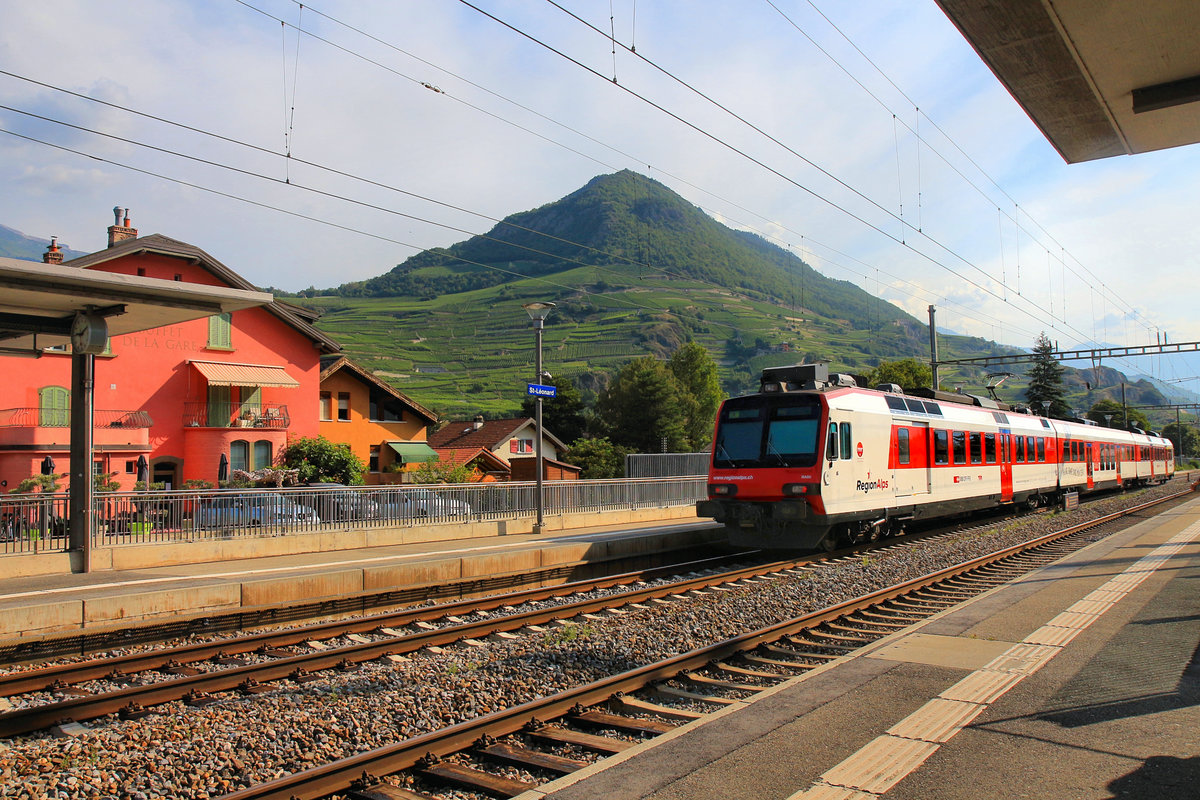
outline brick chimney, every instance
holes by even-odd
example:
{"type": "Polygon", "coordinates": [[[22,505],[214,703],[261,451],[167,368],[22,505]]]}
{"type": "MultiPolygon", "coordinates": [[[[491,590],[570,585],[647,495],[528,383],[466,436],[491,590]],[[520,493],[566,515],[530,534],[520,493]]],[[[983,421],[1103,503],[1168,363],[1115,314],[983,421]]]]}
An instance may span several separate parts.
{"type": "Polygon", "coordinates": [[[484,424],[484,419],[482,415],[477,415],[473,418],[472,425],[473,430],[478,430],[482,428],[484,424]]]}
{"type": "Polygon", "coordinates": [[[108,228],[108,247],[110,248],[122,241],[129,239],[137,238],[138,231],[130,226],[129,208],[124,209],[120,207],[114,207],[113,211],[115,218],[114,224],[108,228]]]}
{"type": "Polygon", "coordinates": [[[44,263],[51,264],[61,264],[64,259],[63,254],[57,244],[57,237],[52,235],[51,242],[43,256],[44,263]]]}

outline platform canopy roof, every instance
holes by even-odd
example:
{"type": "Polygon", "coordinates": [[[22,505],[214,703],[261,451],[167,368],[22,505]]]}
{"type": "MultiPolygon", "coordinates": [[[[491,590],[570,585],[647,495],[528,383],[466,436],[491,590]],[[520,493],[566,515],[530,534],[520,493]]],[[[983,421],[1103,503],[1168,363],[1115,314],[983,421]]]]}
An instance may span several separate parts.
{"type": "Polygon", "coordinates": [[[935,0],[1066,161],[1073,163],[1126,154],[1140,153],[1200,142],[1200,5],[1194,0],[1153,0],[1149,2],[1078,0],[935,0]]]}
{"type": "Polygon", "coordinates": [[[273,297],[269,293],[119,274],[0,257],[0,353],[34,355],[47,347],[70,344],[70,326],[79,312],[98,314],[106,318],[110,337],[155,328],[270,303],[273,297]]]}

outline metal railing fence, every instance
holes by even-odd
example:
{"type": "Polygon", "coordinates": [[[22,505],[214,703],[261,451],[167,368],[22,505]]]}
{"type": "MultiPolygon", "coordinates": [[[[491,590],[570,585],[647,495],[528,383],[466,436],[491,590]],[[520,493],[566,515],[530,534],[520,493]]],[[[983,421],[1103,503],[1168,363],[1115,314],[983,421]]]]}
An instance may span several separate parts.
{"type": "Polygon", "coordinates": [[[710,462],[710,453],[706,451],[693,453],[666,453],[628,454],[625,458],[625,478],[673,477],[688,476],[707,476],[710,462]]]}
{"type": "MultiPolygon", "coordinates": [[[[296,487],[236,490],[165,490],[101,493],[94,500],[93,547],[156,542],[168,543],[284,535],[292,533],[409,526],[433,523],[460,523],[519,518],[536,514],[536,486],[534,481],[478,484],[296,487]]],[[[545,515],[688,505],[705,498],[705,477],[547,481],[542,492],[545,515]]],[[[68,495],[60,494],[0,495],[0,554],[60,551],[68,549],[68,495]]]]}

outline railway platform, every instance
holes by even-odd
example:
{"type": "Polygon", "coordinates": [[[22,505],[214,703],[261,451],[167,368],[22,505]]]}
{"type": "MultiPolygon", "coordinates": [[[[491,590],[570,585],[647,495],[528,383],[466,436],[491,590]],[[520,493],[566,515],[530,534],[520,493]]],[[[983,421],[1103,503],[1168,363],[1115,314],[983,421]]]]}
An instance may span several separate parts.
{"type": "Polygon", "coordinates": [[[906,800],[1002,798],[1150,798],[1176,800],[1200,796],[1200,501],[1199,497],[1087,547],[1066,558],[833,662],[605,761],[519,796],[518,800],[709,800],[906,800]]]}
{"type": "Polygon", "coordinates": [[[324,603],[342,613],[353,613],[355,604],[389,592],[430,590],[452,584],[464,594],[504,592],[506,579],[515,583],[531,572],[547,584],[579,579],[658,553],[695,550],[724,540],[719,527],[709,521],[679,517],[658,520],[574,528],[541,535],[527,534],[411,542],[403,544],[106,571],[5,578],[0,585],[0,651],[34,639],[75,634],[96,634],[138,623],[186,624],[190,620],[324,603]]]}

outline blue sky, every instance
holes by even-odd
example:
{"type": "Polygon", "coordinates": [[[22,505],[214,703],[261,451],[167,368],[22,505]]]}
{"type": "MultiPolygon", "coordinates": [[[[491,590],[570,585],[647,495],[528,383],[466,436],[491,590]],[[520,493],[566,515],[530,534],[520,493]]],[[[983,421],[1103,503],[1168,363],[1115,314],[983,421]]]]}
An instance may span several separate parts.
{"type": "MultiPolygon", "coordinates": [[[[728,224],[761,232],[834,278],[854,281],[922,318],[932,302],[944,327],[1025,347],[1044,329],[1065,348],[1096,341],[1121,345],[1200,340],[1189,277],[1200,268],[1194,189],[1200,182],[1200,151],[1195,146],[1077,165],[1065,164],[931,0],[688,2],[561,2],[562,6],[638,53],[631,55],[548,2],[481,0],[476,4],[530,38],[452,0],[334,0],[301,7],[287,0],[131,0],[117,4],[44,0],[0,9],[0,69],[255,146],[257,151],[0,74],[0,104],[110,134],[110,139],[0,109],[0,128],[80,151],[80,155],[0,133],[0,221],[33,236],[57,235],[77,251],[101,249],[113,205],[131,207],[135,227],[197,244],[257,284],[292,289],[329,286],[382,273],[423,247],[444,246],[490,228],[494,219],[554,201],[598,174],[628,167],[649,174],[728,224]],[[130,139],[265,176],[266,180],[135,146],[130,139]],[[93,159],[104,158],[201,187],[197,189],[93,159]],[[371,179],[375,186],[306,166],[301,160],[371,179]],[[531,41],[537,38],[598,75],[531,41]],[[687,87],[723,104],[739,121],[687,87]]],[[[1111,365],[1173,379],[1200,374],[1178,356],[1111,365]]]]}

